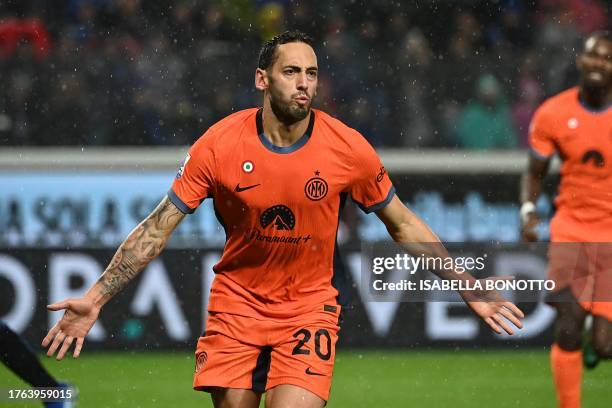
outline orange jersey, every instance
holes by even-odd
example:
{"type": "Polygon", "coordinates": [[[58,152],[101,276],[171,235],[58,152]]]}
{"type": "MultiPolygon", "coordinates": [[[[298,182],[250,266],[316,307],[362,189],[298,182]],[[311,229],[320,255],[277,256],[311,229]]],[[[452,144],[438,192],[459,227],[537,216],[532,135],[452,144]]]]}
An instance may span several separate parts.
{"type": "Polygon", "coordinates": [[[226,242],[221,260],[213,267],[216,274],[211,290],[208,310],[257,317],[285,318],[320,309],[322,304],[335,305],[339,293],[334,284],[334,260],[337,255],[336,236],[340,212],[348,195],[366,212],[376,211],[391,202],[395,190],[375,151],[359,133],[323,112],[313,108],[307,132],[296,142],[288,147],[275,146],[264,136],[261,109],[248,109],[236,113],[213,125],[192,147],[168,194],[173,203],[184,213],[193,212],[203,199],[212,196],[216,214],[226,233],[226,242]]]}
{"type": "Polygon", "coordinates": [[[534,154],[543,158],[550,158],[555,152],[560,156],[562,163],[560,172],[561,178],[558,195],[555,201],[557,211],[551,223],[551,241],[601,242],[612,242],[612,164],[612,106],[598,111],[588,110],[579,99],[578,88],[571,88],[549,99],[536,111],[530,127],[530,145],[534,154]]]}

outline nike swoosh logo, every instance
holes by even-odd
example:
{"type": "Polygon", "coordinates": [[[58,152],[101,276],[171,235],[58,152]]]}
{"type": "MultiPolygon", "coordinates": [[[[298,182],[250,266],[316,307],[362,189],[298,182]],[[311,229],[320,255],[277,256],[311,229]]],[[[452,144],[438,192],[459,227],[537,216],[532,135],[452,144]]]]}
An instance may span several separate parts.
{"type": "Polygon", "coordinates": [[[310,367],[308,367],[305,371],[305,373],[309,375],[320,376],[325,376],[324,374],[318,373],[317,373],[310,371],[310,367]]]}
{"type": "Polygon", "coordinates": [[[261,185],[261,183],[249,186],[242,187],[241,188],[239,183],[238,183],[235,188],[235,192],[243,192],[243,191],[251,189],[256,187],[260,185],[261,185]]]}

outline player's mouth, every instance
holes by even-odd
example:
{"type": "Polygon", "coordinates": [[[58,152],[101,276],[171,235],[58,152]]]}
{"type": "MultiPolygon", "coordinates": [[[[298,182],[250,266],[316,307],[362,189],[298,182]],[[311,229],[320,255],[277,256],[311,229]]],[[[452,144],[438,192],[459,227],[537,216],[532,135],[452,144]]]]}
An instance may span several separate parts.
{"type": "Polygon", "coordinates": [[[310,100],[310,98],[304,95],[300,95],[295,97],[294,96],[294,100],[300,104],[303,105],[307,105],[310,100]]]}
{"type": "Polygon", "coordinates": [[[585,75],[591,80],[602,81],[604,78],[604,73],[600,71],[590,71],[585,75]]]}

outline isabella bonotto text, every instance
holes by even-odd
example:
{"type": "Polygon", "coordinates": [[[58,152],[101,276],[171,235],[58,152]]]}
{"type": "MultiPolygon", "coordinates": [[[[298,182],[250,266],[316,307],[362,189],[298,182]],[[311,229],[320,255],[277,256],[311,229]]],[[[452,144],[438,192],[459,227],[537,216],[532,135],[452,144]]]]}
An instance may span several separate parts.
{"type": "Polygon", "coordinates": [[[376,279],[372,281],[372,287],[376,292],[395,291],[457,291],[480,290],[493,290],[504,291],[508,290],[517,291],[551,291],[555,289],[555,282],[552,280],[520,279],[522,280],[499,280],[489,279],[469,281],[465,280],[452,280],[424,279],[416,281],[412,281],[405,279],[392,282],[386,282],[380,279],[376,279]]]}

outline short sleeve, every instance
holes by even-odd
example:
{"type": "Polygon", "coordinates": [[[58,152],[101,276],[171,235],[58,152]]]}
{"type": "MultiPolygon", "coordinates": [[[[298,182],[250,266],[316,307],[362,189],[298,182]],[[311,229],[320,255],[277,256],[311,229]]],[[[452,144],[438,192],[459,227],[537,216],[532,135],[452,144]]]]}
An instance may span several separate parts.
{"type": "Polygon", "coordinates": [[[357,134],[353,146],[353,173],[354,177],[350,187],[350,193],[352,198],[365,213],[369,213],[380,210],[390,203],[395,194],[395,190],[389,177],[377,154],[373,148],[361,135],[357,134]]]}
{"type": "Polygon", "coordinates": [[[213,137],[207,132],[191,147],[176,176],[171,188],[168,193],[168,197],[177,207],[182,212],[188,214],[193,213],[204,199],[213,196],[214,183],[215,177],[215,160],[213,148],[213,137]]]}
{"type": "Polygon", "coordinates": [[[532,119],[529,129],[529,143],[532,154],[542,159],[549,159],[555,152],[554,130],[547,113],[546,110],[542,107],[537,110],[532,119]]]}

